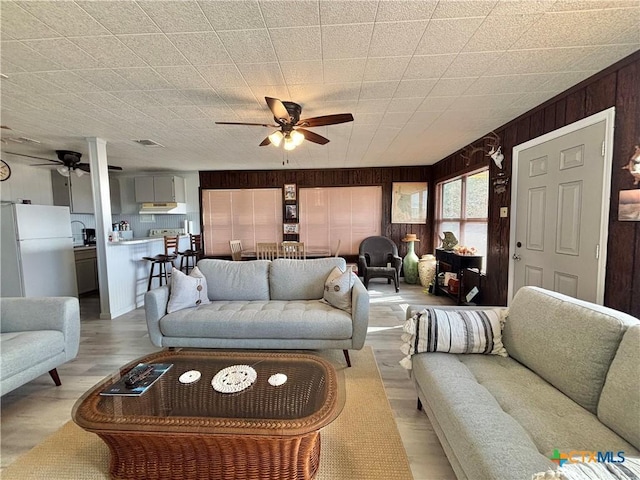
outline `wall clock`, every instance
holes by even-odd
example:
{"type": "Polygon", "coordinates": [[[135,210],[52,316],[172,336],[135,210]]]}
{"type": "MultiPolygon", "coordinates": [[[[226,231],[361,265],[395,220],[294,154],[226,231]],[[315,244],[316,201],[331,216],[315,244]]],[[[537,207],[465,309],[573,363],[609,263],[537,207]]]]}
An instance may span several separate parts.
{"type": "Polygon", "coordinates": [[[5,161],[1,160],[0,161],[0,181],[4,181],[8,179],[9,178],[11,174],[11,170],[9,166],[5,161]]]}

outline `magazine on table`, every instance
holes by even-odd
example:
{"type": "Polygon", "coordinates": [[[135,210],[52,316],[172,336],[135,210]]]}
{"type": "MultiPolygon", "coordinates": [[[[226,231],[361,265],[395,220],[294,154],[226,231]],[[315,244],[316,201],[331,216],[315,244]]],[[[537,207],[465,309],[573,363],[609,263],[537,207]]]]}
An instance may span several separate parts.
{"type": "Polygon", "coordinates": [[[174,365],[172,364],[150,364],[140,363],[129,372],[121,377],[117,382],[110,385],[100,392],[100,395],[111,396],[140,396],[145,392],[166,372],[174,365]],[[135,369],[144,373],[144,377],[132,384],[128,384],[128,374],[135,369]],[[146,371],[148,367],[150,371],[146,371]]]}

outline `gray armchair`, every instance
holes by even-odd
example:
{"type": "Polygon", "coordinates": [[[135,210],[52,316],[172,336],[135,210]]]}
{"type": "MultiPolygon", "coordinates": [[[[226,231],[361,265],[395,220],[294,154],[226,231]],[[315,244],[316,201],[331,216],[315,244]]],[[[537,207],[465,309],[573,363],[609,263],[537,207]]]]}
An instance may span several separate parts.
{"type": "Polygon", "coordinates": [[[396,292],[399,292],[399,274],[402,264],[402,260],[399,256],[397,246],[391,239],[383,236],[372,236],[365,239],[360,243],[358,265],[359,273],[363,278],[364,285],[368,290],[368,283],[371,278],[387,278],[389,284],[393,279],[396,292]]]}
{"type": "Polygon", "coordinates": [[[80,337],[80,319],[78,298],[73,297],[0,298],[1,321],[0,346],[0,395],[3,395],[28,382],[48,372],[56,385],[61,384],[57,371],[57,367],[75,358],[78,352],[80,337]]]}

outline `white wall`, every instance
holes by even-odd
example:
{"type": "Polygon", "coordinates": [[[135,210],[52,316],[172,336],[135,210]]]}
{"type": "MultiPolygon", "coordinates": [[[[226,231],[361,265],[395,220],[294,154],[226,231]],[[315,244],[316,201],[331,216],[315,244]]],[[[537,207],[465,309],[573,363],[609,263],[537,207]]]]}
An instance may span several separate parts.
{"type": "Polygon", "coordinates": [[[3,152],[2,159],[7,162],[11,169],[11,176],[5,181],[0,183],[0,200],[17,203],[23,200],[31,200],[31,204],[49,205],[53,205],[53,199],[51,177],[51,169],[44,167],[34,167],[27,164],[28,160],[10,155],[3,152]]]}

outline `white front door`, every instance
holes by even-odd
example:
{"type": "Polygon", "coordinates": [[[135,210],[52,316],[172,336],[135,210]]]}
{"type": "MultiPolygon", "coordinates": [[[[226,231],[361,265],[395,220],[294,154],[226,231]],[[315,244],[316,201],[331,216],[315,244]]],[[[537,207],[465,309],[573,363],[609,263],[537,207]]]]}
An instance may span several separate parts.
{"type": "Polygon", "coordinates": [[[613,108],[514,148],[512,211],[510,286],[509,299],[524,285],[533,285],[596,303],[603,303],[606,236],[608,221],[611,147],[613,108]],[[603,115],[609,112],[612,118],[603,115]]]}

